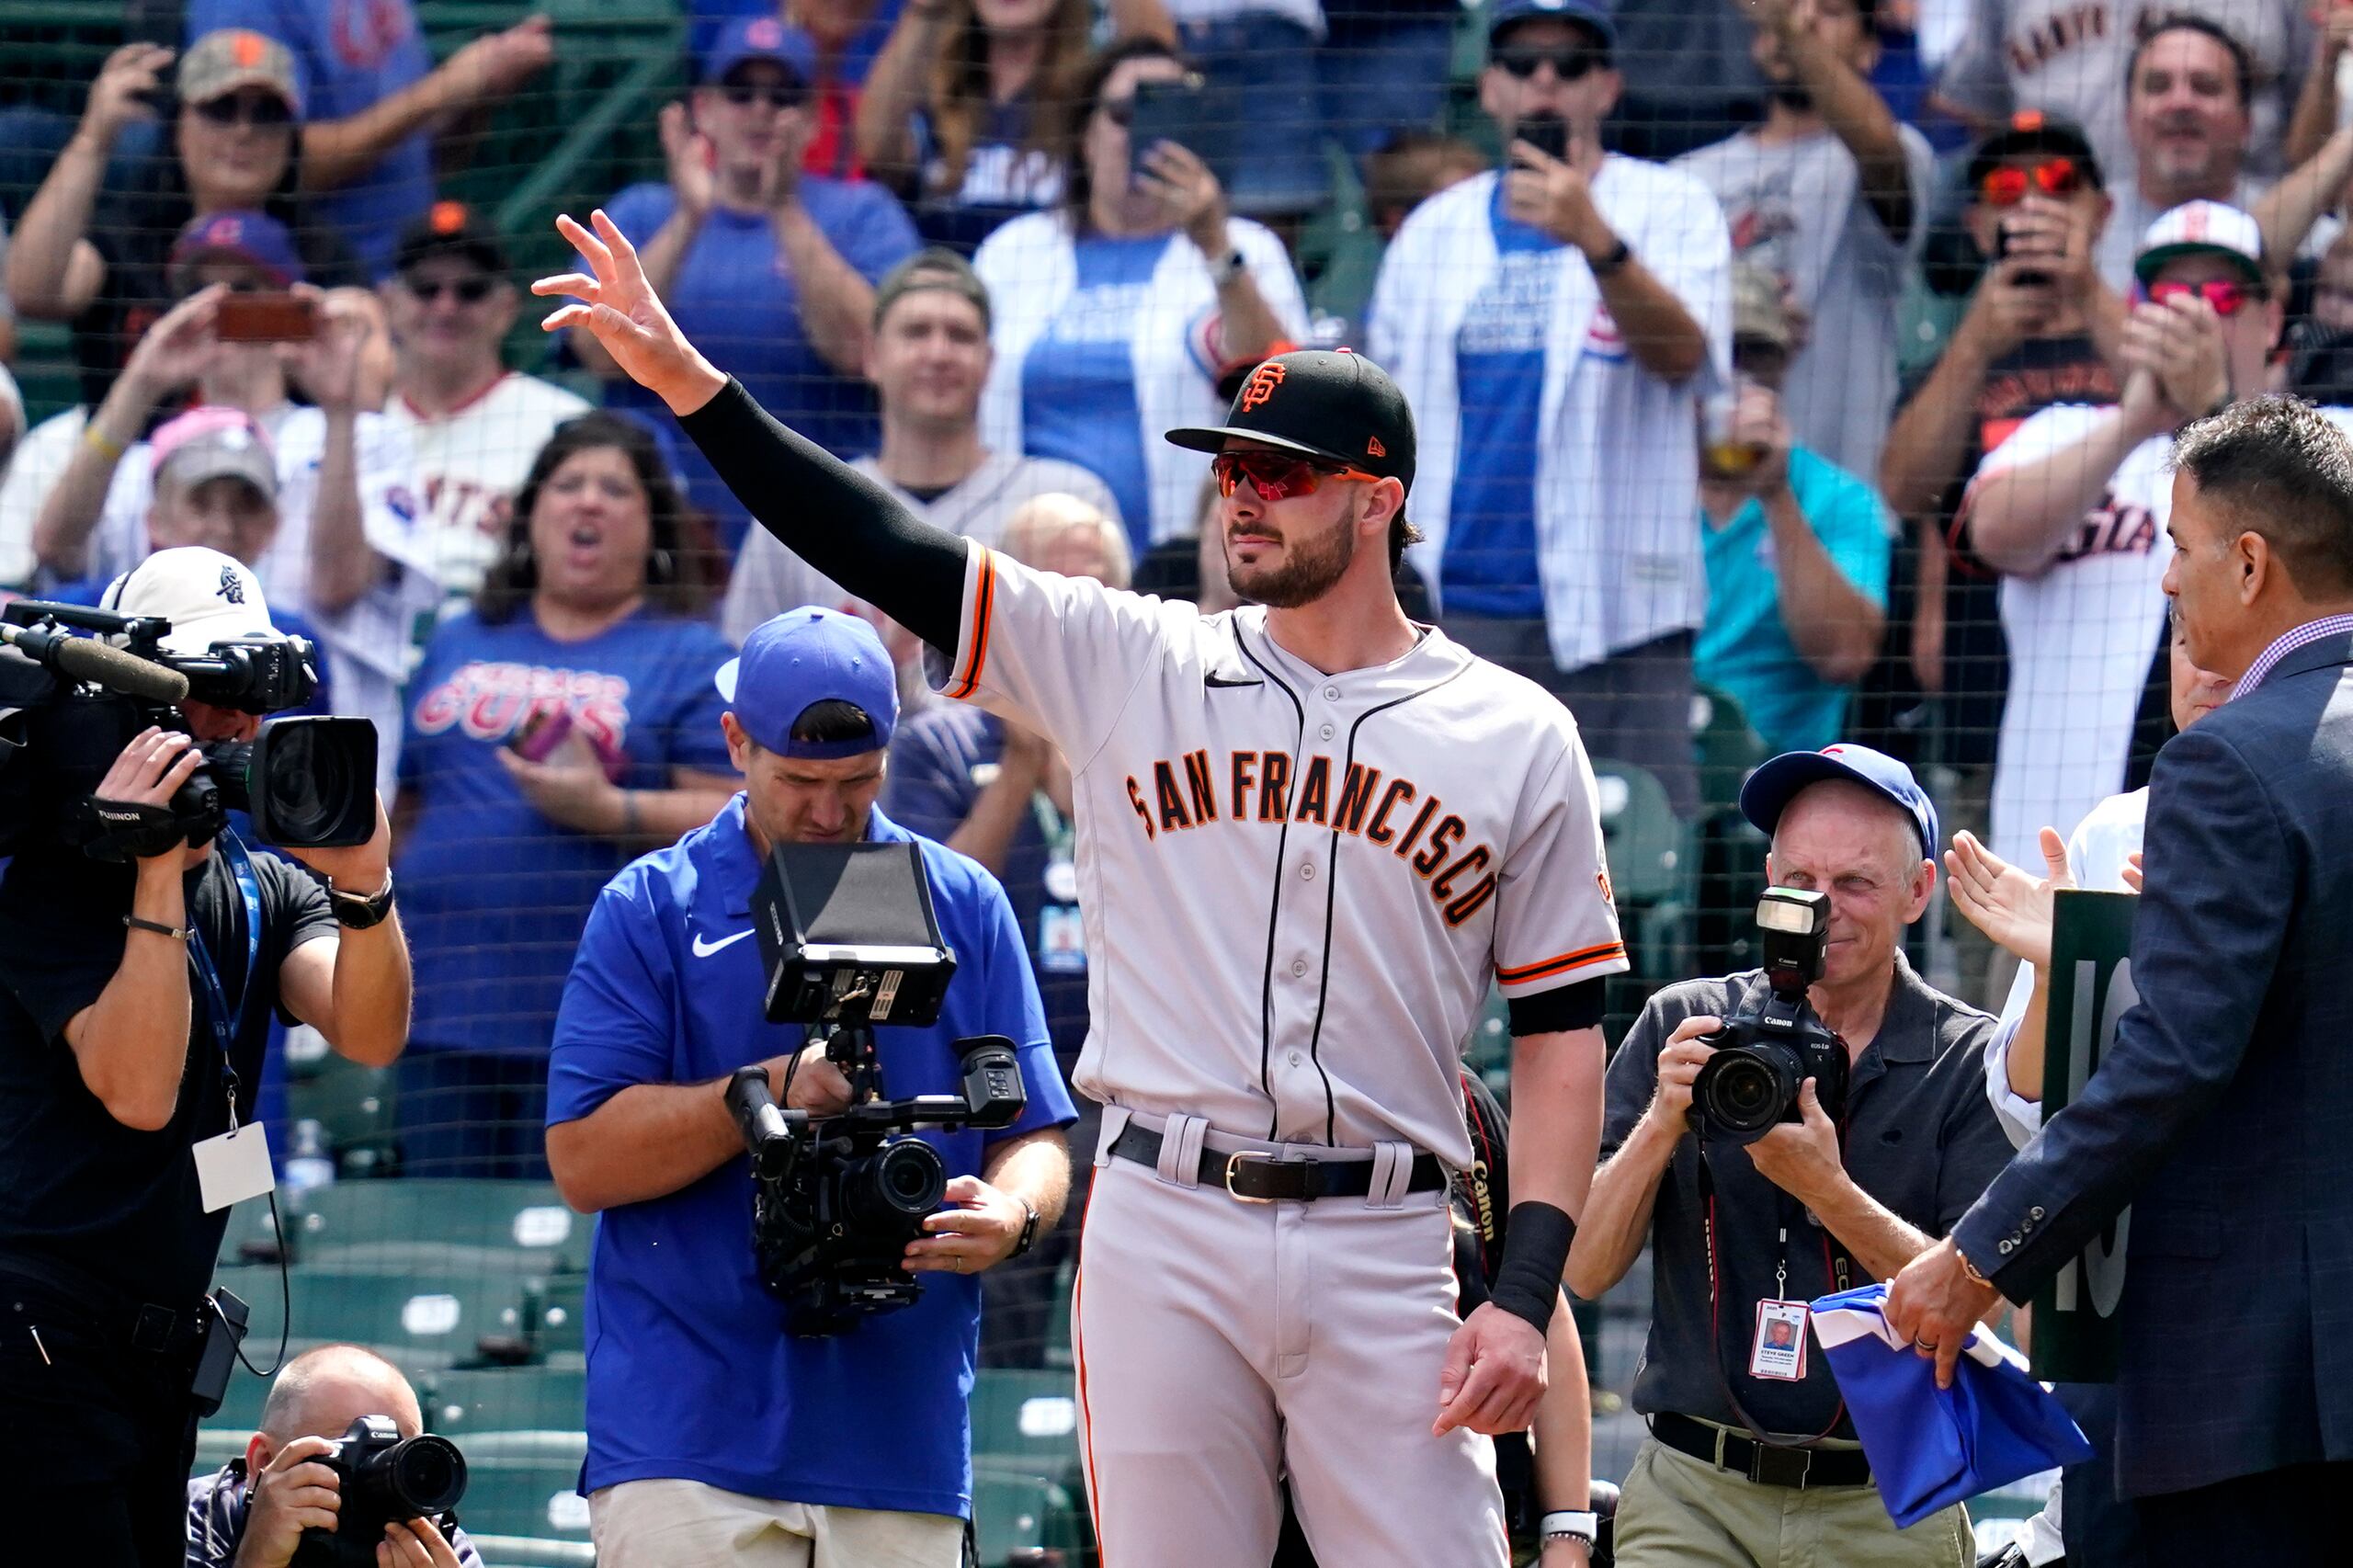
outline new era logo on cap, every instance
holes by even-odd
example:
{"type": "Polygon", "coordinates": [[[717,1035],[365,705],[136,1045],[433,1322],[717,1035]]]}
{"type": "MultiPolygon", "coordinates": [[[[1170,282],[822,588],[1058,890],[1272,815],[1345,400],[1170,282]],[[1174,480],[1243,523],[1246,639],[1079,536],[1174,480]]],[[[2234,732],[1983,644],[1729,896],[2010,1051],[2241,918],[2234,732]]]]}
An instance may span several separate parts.
{"type": "Polygon", "coordinates": [[[1376,458],[1387,456],[1387,449],[1376,435],[1368,438],[1366,455],[1376,458]]]}

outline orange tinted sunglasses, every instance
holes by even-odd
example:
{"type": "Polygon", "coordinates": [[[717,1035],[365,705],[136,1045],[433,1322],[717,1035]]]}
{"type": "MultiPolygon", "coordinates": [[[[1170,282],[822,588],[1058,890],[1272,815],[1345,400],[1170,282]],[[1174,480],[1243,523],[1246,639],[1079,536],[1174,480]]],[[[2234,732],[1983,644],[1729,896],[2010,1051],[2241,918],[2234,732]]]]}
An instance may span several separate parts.
{"type": "Polygon", "coordinates": [[[2082,176],[2073,158],[2055,157],[2029,165],[2002,165],[1987,171],[1980,182],[1980,196],[1989,206],[2003,207],[2014,206],[2032,193],[2059,199],[2073,195],[2082,185],[2082,176]]]}
{"type": "Polygon", "coordinates": [[[1354,468],[1336,468],[1306,458],[1268,451],[1222,452],[1214,457],[1211,467],[1222,496],[1233,496],[1241,479],[1246,476],[1260,499],[1270,502],[1313,494],[1324,478],[1376,480],[1381,477],[1354,468]]]}

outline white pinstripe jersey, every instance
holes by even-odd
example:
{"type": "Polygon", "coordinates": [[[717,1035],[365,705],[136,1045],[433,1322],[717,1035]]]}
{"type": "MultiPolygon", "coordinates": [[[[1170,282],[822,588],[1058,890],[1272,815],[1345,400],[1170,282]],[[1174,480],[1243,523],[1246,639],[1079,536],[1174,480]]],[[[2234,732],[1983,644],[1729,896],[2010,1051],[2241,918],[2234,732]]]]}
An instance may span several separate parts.
{"type": "Polygon", "coordinates": [[[1074,1081],[1096,1098],[1159,1115],[1191,1113],[1240,1136],[1359,1147],[1401,1138],[1461,1166],[1471,1156],[1456,1074],[1460,1051],[1495,978],[1517,998],[1627,968],[1608,891],[1592,772],[1570,714],[1537,685],[1469,653],[1433,629],[1395,663],[1326,676],[1276,646],[1258,607],[1216,614],[1035,571],[975,544],[970,551],[959,646],[941,689],[1049,735],[1072,765],[1077,830],[1075,859],[1088,952],[1091,1030],[1074,1081]]]}

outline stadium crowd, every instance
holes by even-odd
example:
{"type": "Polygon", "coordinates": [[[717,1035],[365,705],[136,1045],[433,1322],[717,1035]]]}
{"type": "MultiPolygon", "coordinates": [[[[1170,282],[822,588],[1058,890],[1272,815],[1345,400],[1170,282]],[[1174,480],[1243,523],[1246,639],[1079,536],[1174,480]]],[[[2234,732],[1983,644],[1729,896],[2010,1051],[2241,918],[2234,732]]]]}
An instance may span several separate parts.
{"type": "MultiPolygon", "coordinates": [[[[1742,777],[1766,756],[1865,747],[1924,840],[1869,955],[1898,974],[1886,1008],[1885,1173],[1856,1199],[1917,1245],[1859,1244],[1868,1278],[1946,1236],[2006,1160],[2038,1089],[1979,1012],[2040,1006],[2046,958],[1995,891],[2119,876],[2061,847],[2112,798],[2143,787],[2176,729],[2228,682],[2191,664],[2168,618],[2176,433],[2285,392],[2353,437],[2353,3],[2307,0],[684,0],[654,7],[667,90],[622,93],[563,187],[505,200],[548,140],[501,139],[542,105],[583,106],[617,80],[608,36],[578,6],[467,33],[437,19],[435,0],[190,0],[134,8],[67,99],[57,82],[0,82],[0,595],[94,604],[157,551],[203,546],[230,557],[323,659],[313,711],[369,718],[413,972],[406,1050],[383,1076],[391,1127],[358,1162],[287,1124],[285,1081],[312,1031],[273,1025],[260,1118],[273,1128],[281,1176],[566,1181],[550,1164],[551,1050],[600,892],[731,806],[746,742],[712,676],[765,627],[810,606],[870,621],[895,673],[896,731],[867,802],[1001,882],[1046,1039],[1066,1081],[1089,1032],[1073,766],[1044,734],[942,697],[922,638],[837,585],[757,521],[662,397],[598,334],[551,333],[529,280],[579,266],[547,219],[602,209],[686,337],[764,408],[912,514],[1044,572],[1232,608],[1219,480],[1170,426],[1215,426],[1268,358],[1304,347],[1361,351],[1395,379],[1420,435],[1401,602],[1453,642],[1524,675],[1565,704],[1601,777],[1631,972],[1608,986],[1608,1037],[1642,1044],[1611,1070],[1605,1153],[1661,1214],[1679,1192],[1673,1131],[1654,1135],[1645,1111],[1709,1004],[1657,991],[1753,961],[1748,910],[1768,839],[1742,777]],[[1925,1176],[1892,1148],[1904,1119],[1933,1115],[1949,1135],[1925,1176]]],[[[1034,1237],[988,1270],[979,1364],[1042,1368],[1075,1250],[1103,1108],[1074,1095],[1071,1192],[1022,1199],[1034,1237]]],[[[1713,1278],[1662,1227],[1652,1353],[1632,1399],[1644,1416],[1740,1437],[1748,1412],[1690,1367],[1688,1278],[1713,1278]]],[[[2154,1562],[2094,1479],[2063,1560],[2154,1562]]],[[[1908,1562],[1881,1517],[1824,1515],[1825,1562],[1908,1562]]],[[[1651,1208],[1568,1279],[1597,1299],[1633,1266],[1651,1208]]],[[[1841,1404],[1792,1391],[1771,1424],[1854,1448],[1841,1404]]],[[[248,1460],[257,1478],[341,1430],[282,1419],[248,1460]]]]}

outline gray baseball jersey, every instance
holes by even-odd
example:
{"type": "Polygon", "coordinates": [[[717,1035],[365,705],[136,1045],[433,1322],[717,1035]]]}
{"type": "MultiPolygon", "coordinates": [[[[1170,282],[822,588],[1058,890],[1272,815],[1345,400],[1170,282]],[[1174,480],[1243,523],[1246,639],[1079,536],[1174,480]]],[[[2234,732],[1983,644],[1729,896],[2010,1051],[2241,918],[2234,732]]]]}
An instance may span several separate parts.
{"type": "Polygon", "coordinates": [[[1191,1115],[1242,1137],[1360,1147],[1402,1139],[1461,1166],[1471,1160],[1456,1063],[1494,979],[1515,999],[1627,968],[1608,888],[1592,773],[1571,715],[1543,690],[1427,629],[1405,655],[1383,666],[1325,676],[1279,648],[1256,606],[1219,614],[1034,571],[977,543],[970,548],[960,646],[940,689],[1051,736],[1073,767],[1080,898],[1088,946],[1091,1030],[1074,1081],[1094,1097],[1155,1116],[1191,1115]]]}

